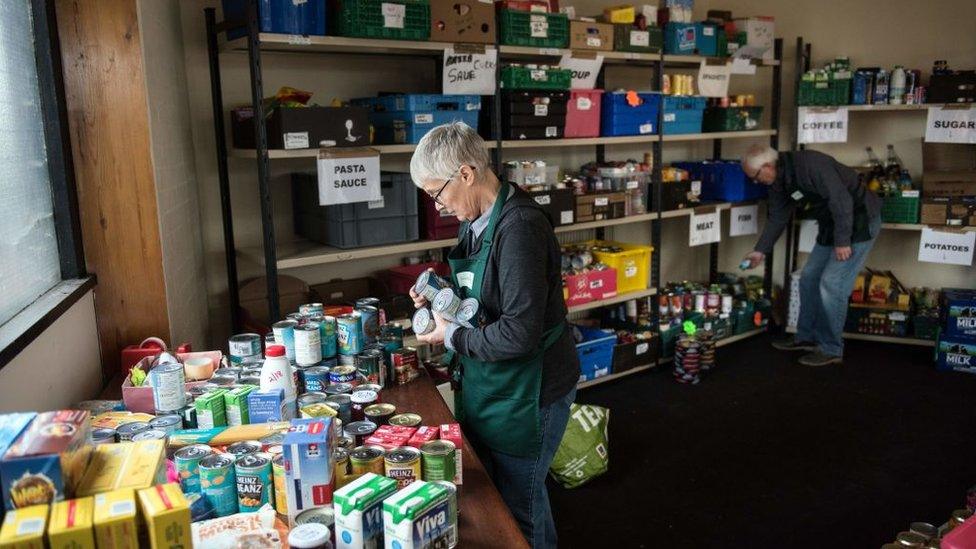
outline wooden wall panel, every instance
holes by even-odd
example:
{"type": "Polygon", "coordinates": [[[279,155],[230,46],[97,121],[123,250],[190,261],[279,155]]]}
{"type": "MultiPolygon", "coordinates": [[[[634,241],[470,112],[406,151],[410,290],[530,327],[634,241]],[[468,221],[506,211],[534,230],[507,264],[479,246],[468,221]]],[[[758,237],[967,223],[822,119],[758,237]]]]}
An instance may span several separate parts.
{"type": "Polygon", "coordinates": [[[118,370],[119,352],[122,347],[153,334],[169,341],[169,331],[155,188],[150,146],[149,117],[136,0],[57,0],[56,7],[63,62],[64,82],[87,268],[99,277],[95,293],[96,315],[105,374],[112,375],[118,370]]]}

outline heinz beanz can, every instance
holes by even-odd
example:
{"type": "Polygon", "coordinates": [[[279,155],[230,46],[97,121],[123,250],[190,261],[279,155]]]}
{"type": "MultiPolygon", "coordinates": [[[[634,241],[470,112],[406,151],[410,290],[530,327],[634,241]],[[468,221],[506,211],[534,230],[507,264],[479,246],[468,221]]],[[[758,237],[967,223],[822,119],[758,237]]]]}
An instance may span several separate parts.
{"type": "Polygon", "coordinates": [[[323,359],[331,358],[336,356],[338,352],[337,347],[337,337],[336,318],[332,316],[315,317],[319,325],[320,331],[321,347],[323,359]]]}
{"type": "Polygon", "coordinates": [[[412,447],[406,446],[396,448],[386,453],[385,460],[385,472],[386,476],[396,481],[398,490],[403,488],[415,481],[421,479],[421,454],[419,450],[412,447]]]}
{"type": "Polygon", "coordinates": [[[322,315],[324,312],[324,307],[323,303],[310,303],[306,304],[299,305],[299,313],[306,316],[310,316],[322,315]]]}
{"type": "Polygon", "coordinates": [[[362,351],[364,344],[364,340],[359,316],[352,314],[348,314],[337,317],[337,329],[338,351],[340,355],[353,356],[362,351]]]}
{"type": "Polygon", "coordinates": [[[276,344],[285,346],[286,355],[289,360],[295,360],[295,329],[298,325],[298,322],[291,320],[282,320],[272,325],[272,327],[276,344]]]}
{"type": "Polygon", "coordinates": [[[237,364],[243,363],[246,358],[256,356],[262,355],[262,341],[260,336],[255,333],[244,333],[231,336],[228,341],[228,348],[231,362],[237,364]]]}
{"type": "Polygon", "coordinates": [[[210,502],[218,517],[231,515],[238,512],[238,500],[234,466],[235,458],[232,454],[218,453],[203,458],[199,463],[201,493],[210,502]]]}
{"type": "Polygon", "coordinates": [[[361,325],[364,343],[366,344],[375,343],[379,334],[379,308],[369,305],[365,305],[361,307],[357,306],[356,310],[360,315],[361,325]]]}
{"type": "Polygon", "coordinates": [[[303,367],[316,365],[320,363],[322,359],[321,338],[320,328],[317,324],[310,322],[302,326],[296,327],[294,332],[295,350],[295,363],[303,367]]]}
{"type": "Polygon", "coordinates": [[[270,454],[260,453],[254,453],[239,457],[235,463],[235,473],[237,489],[238,507],[240,512],[250,512],[257,511],[263,505],[271,502],[271,495],[273,484],[271,460],[270,454]]]}
{"type": "Polygon", "coordinates": [[[185,385],[185,375],[183,365],[178,363],[168,363],[158,365],[149,372],[152,384],[152,390],[154,407],[157,414],[164,412],[175,412],[186,406],[184,383],[185,385]]]}
{"type": "Polygon", "coordinates": [[[174,458],[175,465],[179,478],[181,489],[186,493],[200,493],[201,491],[199,464],[202,459],[212,454],[213,450],[210,446],[203,444],[195,444],[181,448],[175,453],[174,458]]]}

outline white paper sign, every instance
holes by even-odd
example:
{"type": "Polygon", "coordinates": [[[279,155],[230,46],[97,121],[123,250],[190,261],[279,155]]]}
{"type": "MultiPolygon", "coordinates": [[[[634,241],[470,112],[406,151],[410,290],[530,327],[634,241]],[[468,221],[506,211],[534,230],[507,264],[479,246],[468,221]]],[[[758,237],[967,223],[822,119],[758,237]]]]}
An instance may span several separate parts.
{"type": "Polygon", "coordinates": [[[810,253],[814,247],[819,229],[817,221],[812,219],[805,219],[800,221],[800,229],[798,239],[798,252],[810,253]]]}
{"type": "Polygon", "coordinates": [[[530,36],[534,38],[548,38],[548,18],[544,15],[530,15],[530,36]]]}
{"type": "Polygon", "coordinates": [[[574,57],[570,54],[563,54],[559,64],[560,68],[568,69],[572,71],[572,76],[571,89],[592,89],[596,87],[596,81],[604,60],[604,56],[598,54],[594,59],[580,58],[574,57]]]}
{"type": "Polygon", "coordinates": [[[403,4],[387,3],[382,3],[381,8],[384,21],[384,27],[389,28],[404,28],[404,22],[406,7],[407,6],[403,4]]]}
{"type": "Polygon", "coordinates": [[[730,209],[730,226],[729,235],[730,237],[746,235],[753,235],[758,233],[758,205],[747,205],[743,206],[735,206],[730,209]]]}
{"type": "Polygon", "coordinates": [[[926,128],[925,141],[939,143],[955,143],[972,144],[976,143],[976,108],[929,108],[926,128]]]}
{"type": "Polygon", "coordinates": [[[443,94],[454,94],[495,95],[495,69],[497,61],[497,49],[486,49],[484,53],[456,53],[453,47],[447,47],[444,52],[443,65],[443,94]]]}
{"type": "Polygon", "coordinates": [[[748,59],[740,57],[735,57],[732,59],[731,70],[731,74],[755,75],[758,67],[755,65],[748,59]]]}
{"type": "Polygon", "coordinates": [[[699,95],[707,97],[727,97],[731,70],[730,64],[716,65],[708,65],[705,60],[702,60],[698,72],[698,83],[699,95]]]}
{"type": "Polygon", "coordinates": [[[346,158],[318,158],[318,171],[319,205],[328,205],[378,201],[382,199],[380,180],[380,163],[378,155],[368,157],[346,158]]]}
{"type": "Polygon", "coordinates": [[[689,228],[689,246],[696,246],[706,244],[719,242],[721,239],[720,211],[700,215],[693,212],[690,217],[689,228]]]}
{"type": "Polygon", "coordinates": [[[799,107],[798,112],[799,136],[799,143],[843,143],[847,141],[848,121],[848,110],[844,108],[833,108],[799,107]]]}
{"type": "Polygon", "coordinates": [[[972,265],[974,250],[976,243],[976,232],[958,233],[922,228],[917,261],[968,266],[972,265]]]}

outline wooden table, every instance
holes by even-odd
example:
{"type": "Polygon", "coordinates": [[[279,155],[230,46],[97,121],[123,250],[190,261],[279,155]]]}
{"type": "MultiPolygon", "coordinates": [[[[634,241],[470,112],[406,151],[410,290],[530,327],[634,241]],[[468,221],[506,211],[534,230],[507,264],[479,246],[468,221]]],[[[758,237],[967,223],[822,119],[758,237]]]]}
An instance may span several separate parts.
{"type": "MultiPolygon", "coordinates": [[[[463,485],[459,487],[459,548],[491,548],[504,547],[508,549],[529,548],[525,538],[466,437],[463,446],[463,485]]],[[[422,416],[424,425],[437,425],[457,422],[430,378],[422,377],[405,385],[385,389],[382,394],[383,401],[393,403],[399,412],[414,412],[422,416]]],[[[101,394],[103,399],[120,399],[122,379],[118,377],[113,379],[101,394]]]]}

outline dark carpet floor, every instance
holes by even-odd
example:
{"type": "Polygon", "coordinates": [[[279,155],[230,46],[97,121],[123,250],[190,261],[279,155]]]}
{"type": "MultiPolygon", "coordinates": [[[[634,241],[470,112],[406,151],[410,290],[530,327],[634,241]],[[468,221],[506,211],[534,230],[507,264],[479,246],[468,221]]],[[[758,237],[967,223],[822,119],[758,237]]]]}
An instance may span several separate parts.
{"type": "Polygon", "coordinates": [[[579,488],[566,490],[549,479],[552,504],[562,547],[735,548],[877,548],[891,540],[912,521],[946,522],[952,510],[964,506],[966,490],[976,483],[976,376],[934,371],[929,348],[849,341],[845,365],[808,369],[795,364],[795,354],[773,351],[766,336],[729,345],[718,350],[718,368],[696,386],[679,385],[665,366],[581,391],[576,402],[610,407],[610,464],[608,473],[579,488]]]}

